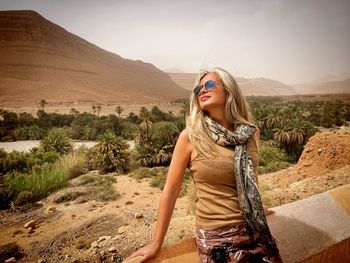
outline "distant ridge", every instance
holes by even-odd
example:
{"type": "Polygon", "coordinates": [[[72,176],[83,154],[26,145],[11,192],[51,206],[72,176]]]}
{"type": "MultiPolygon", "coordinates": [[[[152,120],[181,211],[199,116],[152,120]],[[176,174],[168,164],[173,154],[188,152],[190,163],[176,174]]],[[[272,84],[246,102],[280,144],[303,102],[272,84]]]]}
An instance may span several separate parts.
{"type": "MultiPolygon", "coordinates": [[[[254,95],[258,96],[259,95],[265,96],[288,95],[295,95],[296,93],[293,87],[290,86],[278,81],[269,79],[261,78],[250,79],[237,77],[236,80],[238,84],[242,90],[243,94],[247,96],[254,95]]],[[[171,78],[179,85],[184,88],[189,90],[193,89],[194,82],[198,74],[192,73],[168,73],[171,78]]]]}
{"type": "Polygon", "coordinates": [[[300,84],[294,85],[294,87],[298,93],[299,94],[320,94],[341,93],[350,94],[350,78],[345,80],[339,81],[329,81],[317,83],[310,83],[300,84]]]}
{"type": "Polygon", "coordinates": [[[23,105],[31,105],[42,99],[52,102],[97,102],[142,103],[170,101],[177,98],[187,98],[190,93],[178,85],[164,72],[149,63],[125,59],[118,55],[104,50],[67,31],[63,28],[47,20],[39,14],[33,11],[0,11],[0,106],[23,105]]]}
{"type": "MultiPolygon", "coordinates": [[[[242,90],[243,94],[247,96],[279,96],[292,95],[301,94],[299,95],[308,94],[350,94],[350,78],[348,79],[335,81],[317,82],[289,85],[285,84],[282,82],[275,80],[263,78],[254,78],[250,79],[248,78],[236,77],[235,79],[242,90]]],[[[168,73],[171,78],[179,85],[185,89],[192,90],[194,83],[196,79],[197,75],[196,73],[168,73]]],[[[344,73],[342,76],[346,76],[344,73]]]]}

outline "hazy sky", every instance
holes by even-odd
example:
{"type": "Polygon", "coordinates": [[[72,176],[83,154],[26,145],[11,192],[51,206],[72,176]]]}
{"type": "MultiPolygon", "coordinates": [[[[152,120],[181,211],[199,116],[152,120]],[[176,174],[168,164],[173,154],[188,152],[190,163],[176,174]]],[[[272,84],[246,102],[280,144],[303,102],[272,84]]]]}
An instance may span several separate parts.
{"type": "Polygon", "coordinates": [[[235,76],[272,78],[289,84],[310,81],[329,75],[334,75],[350,71],[350,0],[218,0],[214,1],[198,0],[98,0],[0,0],[0,10],[28,9],[35,10],[46,18],[73,33],[100,47],[129,59],[139,59],[153,64],[163,70],[174,68],[187,72],[197,72],[200,68],[218,66],[230,70],[235,76]]]}

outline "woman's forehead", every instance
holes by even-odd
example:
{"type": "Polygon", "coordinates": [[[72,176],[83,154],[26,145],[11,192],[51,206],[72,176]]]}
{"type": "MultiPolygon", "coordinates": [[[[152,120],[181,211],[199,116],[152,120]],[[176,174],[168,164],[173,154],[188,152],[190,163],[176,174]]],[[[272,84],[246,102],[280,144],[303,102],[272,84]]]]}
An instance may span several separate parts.
{"type": "Polygon", "coordinates": [[[209,80],[218,80],[218,78],[216,74],[212,72],[210,72],[204,76],[200,82],[202,84],[203,84],[209,80]]]}

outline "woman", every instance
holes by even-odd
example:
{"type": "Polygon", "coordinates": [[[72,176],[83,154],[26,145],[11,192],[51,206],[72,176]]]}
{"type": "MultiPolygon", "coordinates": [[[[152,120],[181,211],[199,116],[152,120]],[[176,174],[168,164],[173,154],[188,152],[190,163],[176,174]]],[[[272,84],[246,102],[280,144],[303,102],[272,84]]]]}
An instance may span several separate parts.
{"type": "Polygon", "coordinates": [[[167,179],[160,202],[155,238],[150,244],[138,250],[129,257],[144,256],[139,262],[146,262],[158,253],[162,245],[181,186],[185,169],[189,167],[196,186],[197,195],[196,208],[196,241],[201,262],[282,262],[275,242],[269,230],[257,187],[257,178],[259,131],[251,122],[249,108],[242,94],[233,77],[226,70],[215,68],[211,71],[206,71],[200,74],[194,92],[191,97],[190,110],[186,128],[180,135],[175,147],[172,160],[168,172],[167,179]]]}

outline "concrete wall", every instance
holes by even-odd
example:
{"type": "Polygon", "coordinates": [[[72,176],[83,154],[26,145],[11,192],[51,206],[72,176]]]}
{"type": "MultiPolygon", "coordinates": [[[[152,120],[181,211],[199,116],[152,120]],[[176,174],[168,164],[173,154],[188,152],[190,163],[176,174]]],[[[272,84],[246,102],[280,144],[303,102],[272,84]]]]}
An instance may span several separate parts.
{"type": "MultiPolygon", "coordinates": [[[[292,203],[273,208],[275,213],[267,217],[271,231],[277,242],[282,258],[285,263],[295,263],[299,262],[310,263],[315,263],[326,262],[333,263],[337,262],[341,263],[350,262],[350,184],[327,192],[312,196],[306,199],[297,201],[292,203]]],[[[193,239],[187,239],[167,248],[163,248],[160,253],[155,259],[151,261],[152,263],[199,262],[195,243],[193,239]]]]}

